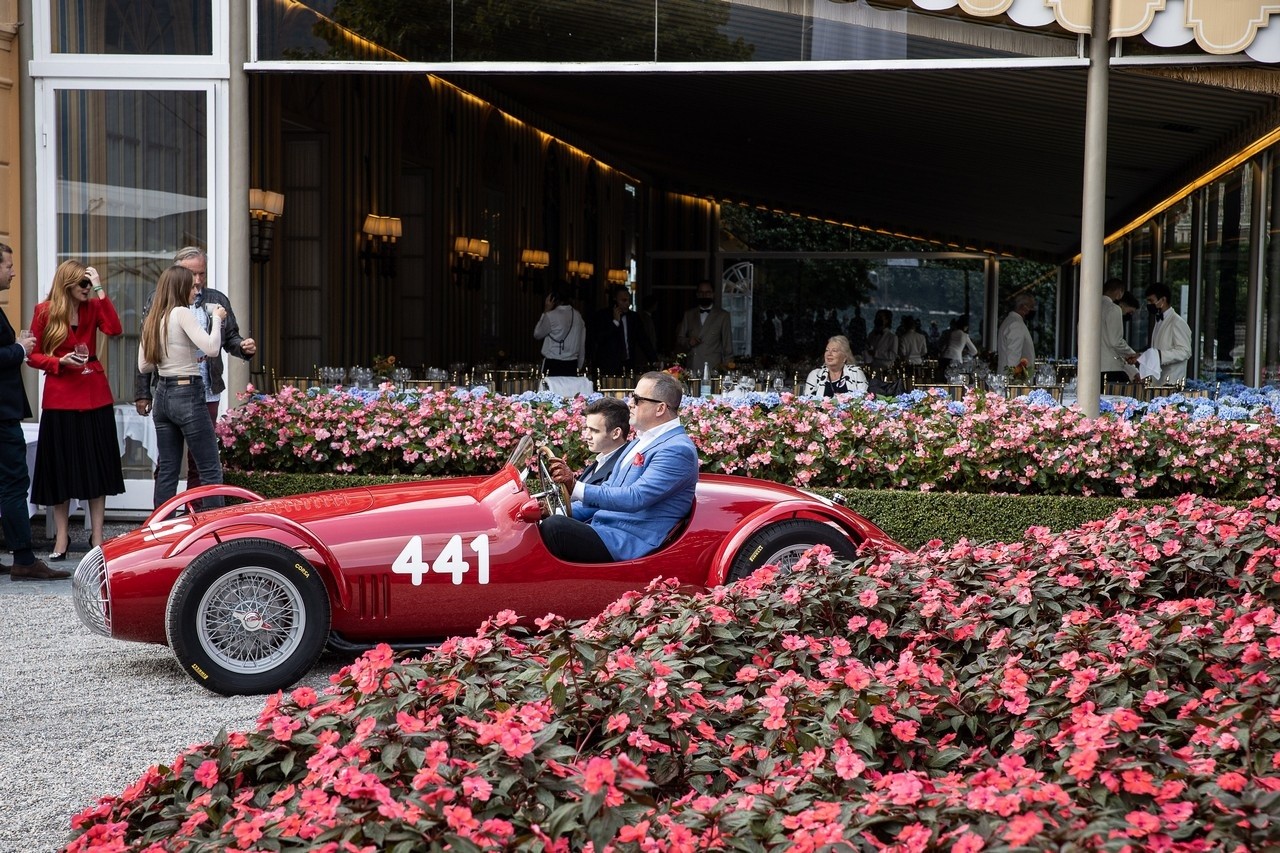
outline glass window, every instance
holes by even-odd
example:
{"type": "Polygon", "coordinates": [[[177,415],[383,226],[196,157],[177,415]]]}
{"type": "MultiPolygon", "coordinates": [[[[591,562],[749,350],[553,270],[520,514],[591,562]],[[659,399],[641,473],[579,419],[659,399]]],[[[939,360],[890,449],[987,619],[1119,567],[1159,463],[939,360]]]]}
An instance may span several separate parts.
{"type": "MultiPolygon", "coordinates": [[[[131,402],[142,311],[159,277],[178,249],[188,245],[208,246],[207,92],[201,91],[60,90],[54,94],[57,118],[56,183],[57,262],[73,257],[98,268],[122,321],[124,335],[109,339],[102,358],[117,401],[131,402]]],[[[47,292],[48,282],[40,282],[37,291],[43,297],[47,292]]]]}
{"type": "Polygon", "coordinates": [[[1267,237],[1262,298],[1263,312],[1262,340],[1257,348],[1261,354],[1262,385],[1280,385],[1280,155],[1280,149],[1272,147],[1271,172],[1267,185],[1270,192],[1267,237]]]}
{"type": "MultiPolygon", "coordinates": [[[[1163,260],[1163,277],[1159,279],[1169,286],[1176,299],[1180,300],[1183,293],[1191,294],[1191,256],[1193,235],[1192,218],[1192,197],[1186,197],[1164,213],[1164,224],[1162,234],[1164,243],[1163,260]]],[[[1125,330],[1130,334],[1131,345],[1136,349],[1145,348],[1148,338],[1146,330],[1149,316],[1144,309],[1134,313],[1131,327],[1125,330]]],[[[1130,288],[1141,303],[1145,303],[1144,288],[1130,288]]],[[[1184,305],[1177,310],[1190,312],[1190,305],[1184,305]]],[[[1190,324],[1194,325],[1194,318],[1183,314],[1190,324]]]]}
{"type": "MultiPolygon", "coordinates": [[[[1248,276],[1249,213],[1251,201],[1251,164],[1246,164],[1206,187],[1203,281],[1204,298],[1199,326],[1191,323],[1200,355],[1200,378],[1208,380],[1223,379],[1239,379],[1243,374],[1248,276]]],[[[1175,289],[1173,293],[1174,308],[1185,317],[1188,311],[1181,293],[1175,289]]]]}
{"type": "Polygon", "coordinates": [[[1075,38],[1067,34],[1048,35],[1021,28],[926,15],[914,10],[881,10],[862,4],[824,0],[795,4],[779,0],[746,3],[712,0],[548,0],[533,5],[521,0],[468,1],[404,0],[391,5],[382,0],[302,0],[288,3],[258,0],[259,59],[266,60],[346,60],[589,62],[718,62],[962,58],[1020,56],[1075,56],[1075,38]]]}
{"type": "Polygon", "coordinates": [[[978,346],[984,349],[982,322],[985,315],[984,262],[980,259],[827,259],[819,257],[800,259],[752,258],[748,255],[726,261],[726,269],[743,278],[742,266],[749,264],[752,283],[750,354],[808,370],[819,364],[828,337],[839,334],[848,336],[855,354],[862,357],[873,316],[882,308],[893,313],[892,327],[895,332],[906,316],[916,320],[927,339],[947,328],[954,317],[961,316],[971,319],[970,335],[978,346]]]}
{"type": "Polygon", "coordinates": [[[1129,282],[1129,288],[1136,293],[1141,293],[1153,281],[1153,259],[1152,255],[1154,243],[1152,223],[1148,222],[1134,231],[1130,237],[1131,243],[1131,258],[1129,282]]]}
{"type": "Polygon", "coordinates": [[[91,2],[73,2],[69,0],[49,0],[52,53],[156,56],[171,55],[212,55],[212,4],[209,0],[95,0],[91,2]]]}

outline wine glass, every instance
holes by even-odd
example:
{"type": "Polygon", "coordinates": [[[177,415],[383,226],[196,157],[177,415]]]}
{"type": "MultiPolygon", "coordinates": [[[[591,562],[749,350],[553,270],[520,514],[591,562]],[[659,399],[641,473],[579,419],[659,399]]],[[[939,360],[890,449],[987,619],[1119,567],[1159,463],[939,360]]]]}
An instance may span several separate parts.
{"type": "Polygon", "coordinates": [[[75,354],[85,365],[81,372],[83,374],[91,374],[93,371],[87,367],[87,361],[89,354],[88,344],[80,343],[75,345],[74,350],[75,354]]]}

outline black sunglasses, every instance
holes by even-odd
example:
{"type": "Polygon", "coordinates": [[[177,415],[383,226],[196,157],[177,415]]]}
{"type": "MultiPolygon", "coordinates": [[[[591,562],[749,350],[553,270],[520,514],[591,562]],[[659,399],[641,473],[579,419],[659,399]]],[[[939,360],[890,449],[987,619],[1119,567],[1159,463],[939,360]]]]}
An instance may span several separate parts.
{"type": "Polygon", "coordinates": [[[82,289],[88,289],[92,287],[92,281],[86,278],[78,282],[77,286],[82,289]]]}
{"type": "Polygon", "coordinates": [[[665,403],[665,401],[660,400],[649,397],[639,396],[641,395],[631,394],[631,399],[637,403],[646,402],[652,403],[656,405],[665,403]]]}

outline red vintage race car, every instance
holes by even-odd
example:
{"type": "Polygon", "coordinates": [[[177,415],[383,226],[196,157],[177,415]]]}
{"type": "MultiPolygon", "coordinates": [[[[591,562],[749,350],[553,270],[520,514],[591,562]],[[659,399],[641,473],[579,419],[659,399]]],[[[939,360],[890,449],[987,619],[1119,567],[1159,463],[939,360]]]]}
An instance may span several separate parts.
{"type": "Polygon", "coordinates": [[[685,584],[708,587],[738,579],[767,564],[790,566],[812,545],[823,544],[846,556],[868,539],[897,548],[878,527],[834,502],[790,487],[742,477],[701,475],[692,511],[657,552],[636,560],[604,564],[567,563],[549,554],[536,527],[545,512],[564,512],[568,494],[552,481],[532,439],[526,435],[502,470],[494,475],[344,489],[268,500],[236,486],[209,486],[182,493],[156,510],[140,528],[90,551],[77,565],[72,594],[80,619],[94,632],[121,639],[170,645],[185,671],[206,688],[228,695],[271,692],[291,686],[313,666],[327,644],[351,650],[384,642],[403,647],[426,646],[452,634],[469,633],[494,613],[507,608],[530,618],[553,612],[571,618],[590,618],[626,591],[645,587],[655,577],[675,577],[685,584]],[[192,503],[215,493],[247,501],[219,509],[197,510],[192,503]]]}

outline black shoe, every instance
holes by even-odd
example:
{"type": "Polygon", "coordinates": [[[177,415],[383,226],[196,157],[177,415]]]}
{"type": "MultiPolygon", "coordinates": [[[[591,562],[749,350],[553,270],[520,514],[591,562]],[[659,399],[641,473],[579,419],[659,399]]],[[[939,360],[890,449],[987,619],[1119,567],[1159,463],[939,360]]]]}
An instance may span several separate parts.
{"type": "Polygon", "coordinates": [[[64,551],[65,552],[51,552],[46,560],[49,562],[60,562],[65,560],[68,552],[64,551]]]}

